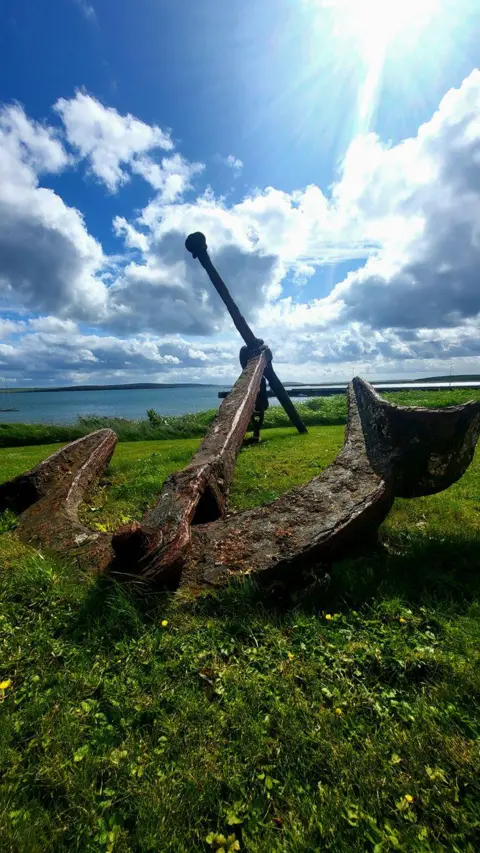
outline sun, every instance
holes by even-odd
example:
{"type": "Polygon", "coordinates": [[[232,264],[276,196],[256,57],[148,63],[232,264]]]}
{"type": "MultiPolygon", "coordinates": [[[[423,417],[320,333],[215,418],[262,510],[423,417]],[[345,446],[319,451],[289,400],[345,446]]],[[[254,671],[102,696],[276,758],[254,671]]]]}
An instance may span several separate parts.
{"type": "Polygon", "coordinates": [[[355,119],[352,123],[352,135],[368,132],[372,129],[381,88],[385,65],[390,54],[394,52],[397,57],[406,57],[413,50],[421,50],[422,34],[433,17],[440,11],[439,7],[443,0],[310,0],[317,9],[318,20],[327,20],[338,57],[354,56],[358,58],[358,99],[355,119]],[[328,14],[325,19],[321,12],[328,14]]]}
{"type": "Polygon", "coordinates": [[[356,40],[358,47],[367,59],[385,53],[387,45],[403,33],[420,30],[427,25],[435,9],[435,0],[325,0],[322,5],[331,9],[334,15],[336,26],[349,36],[356,40]]]}

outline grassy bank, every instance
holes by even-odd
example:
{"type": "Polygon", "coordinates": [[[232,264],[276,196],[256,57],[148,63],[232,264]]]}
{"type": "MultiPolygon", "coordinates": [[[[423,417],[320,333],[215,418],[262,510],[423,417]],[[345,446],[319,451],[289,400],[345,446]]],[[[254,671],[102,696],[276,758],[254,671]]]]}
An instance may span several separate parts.
{"type": "MultiPolygon", "coordinates": [[[[140,598],[126,588],[79,578],[74,571],[18,543],[12,517],[3,518],[0,539],[0,769],[1,850],[28,853],[75,850],[111,853],[187,853],[212,850],[291,853],[322,850],[334,853],[458,851],[476,853],[480,846],[480,550],[479,519],[480,460],[480,453],[463,479],[444,494],[411,501],[397,501],[375,549],[334,566],[330,580],[310,583],[303,594],[267,593],[248,583],[195,601],[159,594],[140,598]]],[[[305,437],[290,430],[270,429],[261,445],[243,449],[231,500],[235,508],[253,506],[307,480],[330,462],[342,441],[342,427],[313,427],[305,437]]],[[[103,486],[91,495],[84,512],[91,525],[105,529],[139,513],[153,501],[165,476],[188,461],[199,439],[119,444],[103,486]]],[[[0,463],[11,477],[50,453],[51,446],[0,450],[0,463]]]]}
{"type": "MultiPolygon", "coordinates": [[[[121,418],[110,418],[95,416],[79,417],[74,425],[38,424],[10,424],[0,423],[0,447],[15,447],[72,441],[98,429],[108,427],[114,430],[122,442],[136,441],[192,438],[202,436],[218,411],[213,409],[204,412],[175,416],[164,416],[151,409],[144,420],[134,421],[121,418]]],[[[324,398],[313,398],[302,403],[294,402],[306,426],[337,425],[346,423],[347,407],[345,394],[324,398]]],[[[458,389],[442,391],[409,391],[383,395],[387,398],[400,405],[438,406],[457,405],[471,399],[480,399],[480,391],[458,389]]],[[[266,415],[264,428],[269,429],[289,426],[289,421],[281,406],[271,406],[266,415]]]]}

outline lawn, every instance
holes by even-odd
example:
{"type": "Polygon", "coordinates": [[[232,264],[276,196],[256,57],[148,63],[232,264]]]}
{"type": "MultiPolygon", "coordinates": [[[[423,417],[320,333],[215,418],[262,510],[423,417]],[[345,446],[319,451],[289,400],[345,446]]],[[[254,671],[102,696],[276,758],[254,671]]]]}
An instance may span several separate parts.
{"type": "MultiPolygon", "coordinates": [[[[307,578],[304,593],[260,590],[249,582],[197,599],[161,594],[139,595],[133,590],[78,576],[75,570],[18,543],[11,515],[0,521],[1,607],[0,616],[0,850],[9,851],[100,851],[122,853],[217,851],[281,852],[456,851],[475,853],[480,849],[480,452],[476,459],[462,480],[442,495],[395,503],[376,546],[334,566],[329,579],[307,578]]],[[[290,429],[269,429],[260,445],[246,447],[240,455],[231,503],[233,508],[252,507],[310,479],[332,460],[343,440],[342,426],[313,427],[302,437],[290,429]]],[[[90,525],[105,529],[138,515],[153,501],[165,477],[188,461],[200,439],[120,443],[101,485],[82,512],[90,525]]],[[[1,479],[14,476],[57,449],[58,445],[0,449],[1,479]]]]}

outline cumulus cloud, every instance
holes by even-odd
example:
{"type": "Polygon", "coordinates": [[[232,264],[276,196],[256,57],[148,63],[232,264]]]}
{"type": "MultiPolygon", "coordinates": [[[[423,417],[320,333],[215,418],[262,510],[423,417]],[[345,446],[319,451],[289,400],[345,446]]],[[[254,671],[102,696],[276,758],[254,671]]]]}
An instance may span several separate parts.
{"type": "Polygon", "coordinates": [[[92,173],[112,192],[129,180],[129,174],[126,167],[136,162],[137,158],[155,149],[172,150],[174,146],[169,133],[157,126],[151,126],[129,114],[122,116],[114,108],[106,107],[93,97],[78,90],[72,99],[59,98],[54,107],[64,123],[68,141],[77,150],[81,157],[88,159],[92,173]]]}
{"type": "Polygon", "coordinates": [[[78,326],[74,321],[53,316],[42,316],[40,317],[36,317],[29,320],[29,329],[39,333],[54,334],[76,334],[78,331],[78,326]]]}
{"type": "MultiPolygon", "coordinates": [[[[144,263],[129,267],[112,295],[117,320],[130,323],[149,292],[158,309],[152,324],[162,316],[168,326],[176,309],[181,332],[209,335],[220,328],[224,311],[206,285],[203,273],[183,258],[183,234],[199,229],[206,233],[218,267],[224,272],[234,295],[247,315],[264,326],[290,327],[297,336],[307,329],[348,328],[335,341],[351,341],[342,348],[343,356],[370,352],[358,343],[358,332],[347,330],[356,323],[366,329],[389,330],[457,328],[480,312],[480,289],[477,284],[477,270],[480,257],[480,126],[478,120],[480,104],[480,72],[473,72],[459,90],[450,91],[431,120],[419,129],[417,136],[394,146],[385,145],[373,134],[357,138],[349,148],[329,198],[315,185],[289,194],[271,187],[251,193],[230,207],[209,191],[194,201],[166,204],[160,196],[152,200],[126,234],[127,241],[144,241],[144,263]],[[319,266],[352,259],[363,265],[335,287],[328,297],[304,302],[282,295],[282,283],[289,272],[300,285],[313,276],[319,266]]],[[[390,341],[390,357],[407,358],[406,348],[390,341]]],[[[438,358],[451,356],[451,344],[435,349],[438,358]]],[[[333,362],[340,360],[331,349],[328,353],[333,362]]],[[[468,335],[467,351],[472,354],[472,342],[468,335]]],[[[431,352],[432,340],[425,346],[431,352]]]]}
{"type": "MultiPolygon", "coordinates": [[[[226,324],[226,313],[222,302],[206,279],[205,274],[198,264],[188,257],[184,247],[185,231],[168,230],[163,235],[161,227],[157,233],[150,234],[148,249],[140,262],[131,262],[124,269],[110,289],[108,322],[111,327],[123,333],[149,330],[158,333],[176,332],[203,336],[216,333],[226,324]]],[[[277,257],[249,251],[232,243],[218,248],[215,258],[219,268],[227,270],[229,286],[239,305],[251,314],[268,299],[268,291],[277,287],[283,273],[277,257]]],[[[136,239],[129,235],[128,240],[136,239]]]]}
{"type": "Polygon", "coordinates": [[[349,203],[363,218],[379,224],[382,241],[382,248],[364,267],[337,286],[331,297],[342,304],[341,317],[344,321],[362,320],[375,328],[453,327],[480,313],[480,291],[478,275],[480,254],[480,71],[474,71],[459,88],[451,90],[443,99],[438,110],[429,122],[420,127],[417,136],[393,147],[385,147],[374,135],[364,139],[362,145],[368,155],[352,165],[352,151],[347,157],[343,179],[337,190],[338,196],[349,192],[349,203]],[[351,173],[356,170],[354,181],[351,173]]]}
{"type": "Polygon", "coordinates": [[[243,161],[232,154],[229,154],[224,160],[225,164],[230,168],[238,175],[243,168],[243,161]]]}
{"type": "Polygon", "coordinates": [[[164,375],[169,377],[231,379],[236,375],[238,343],[223,305],[199,265],[184,250],[185,235],[198,229],[206,233],[212,255],[239,305],[259,333],[271,343],[285,378],[313,379],[332,371],[349,373],[351,365],[380,375],[390,368],[426,372],[445,362],[472,364],[479,355],[480,293],[477,281],[480,254],[480,72],[476,71],[444,97],[437,112],[412,138],[391,146],[372,134],[356,138],[347,151],[337,179],[327,194],[314,184],[289,193],[273,187],[254,190],[232,205],[208,188],[195,199],[191,190],[204,168],[174,151],[170,133],[103,105],[82,91],[55,106],[65,126],[65,139],[51,128],[29,120],[19,106],[4,107],[0,116],[0,297],[11,312],[40,314],[23,330],[4,323],[1,363],[10,365],[23,354],[32,376],[36,369],[61,373],[69,365],[74,376],[164,375]],[[57,193],[41,186],[42,174],[61,172],[72,164],[73,154],[87,159],[92,172],[111,192],[136,175],[147,181],[154,192],[144,209],[129,216],[115,216],[112,229],[123,245],[115,260],[106,258],[99,243],[88,232],[80,212],[66,205],[57,193]],[[318,268],[347,260],[359,265],[325,297],[303,300],[301,285],[313,287],[318,268]],[[209,349],[208,338],[222,332],[222,346],[209,349]]]}
{"type": "Polygon", "coordinates": [[[0,306],[11,309],[43,311],[49,313],[67,314],[71,310],[84,317],[99,316],[105,306],[106,292],[103,283],[96,275],[104,260],[101,245],[87,232],[82,215],[75,209],[67,206],[55,191],[39,186],[39,175],[46,173],[59,173],[69,164],[69,157],[54,131],[28,119],[20,106],[7,106],[0,111],[0,306]]]}
{"type": "Polygon", "coordinates": [[[227,367],[229,380],[234,377],[236,370],[231,368],[236,359],[234,351],[211,344],[194,344],[180,336],[153,336],[145,334],[124,338],[112,335],[89,334],[83,333],[72,324],[55,323],[53,317],[42,317],[23,324],[23,334],[16,343],[0,343],[0,373],[9,379],[28,377],[33,384],[60,384],[67,379],[73,383],[129,381],[169,381],[188,380],[194,375],[198,380],[200,372],[206,369],[218,380],[227,367]]]}
{"type": "Polygon", "coordinates": [[[14,166],[20,170],[20,178],[28,182],[32,173],[59,172],[68,164],[68,157],[56,132],[51,128],[29,119],[20,105],[5,106],[0,112],[1,156],[2,179],[7,180],[14,166]]]}
{"type": "MultiPolygon", "coordinates": [[[[56,324],[53,317],[36,318],[14,329],[15,341],[0,342],[0,374],[13,381],[28,376],[31,384],[98,383],[140,381],[176,382],[181,381],[232,382],[239,373],[238,341],[232,337],[228,342],[216,343],[195,341],[179,335],[157,335],[141,334],[128,337],[83,333],[72,324],[56,324]]],[[[458,373],[473,372],[480,353],[480,324],[471,322],[460,328],[444,330],[439,337],[432,330],[372,331],[370,327],[357,323],[340,330],[330,330],[321,335],[303,331],[295,336],[284,336],[280,328],[272,326],[257,329],[267,336],[274,350],[276,367],[284,380],[318,381],[319,374],[326,379],[348,378],[360,372],[379,379],[448,372],[446,364],[458,373]]]]}
{"type": "Polygon", "coordinates": [[[188,190],[192,188],[192,179],[204,170],[204,164],[186,160],[180,153],[176,153],[171,156],[163,158],[160,163],[156,162],[150,157],[138,157],[132,164],[132,170],[143,177],[158,192],[157,199],[163,203],[171,203],[181,196],[188,190]]]}
{"type": "Polygon", "coordinates": [[[25,324],[23,321],[19,321],[7,318],[0,318],[0,341],[5,340],[13,335],[23,331],[25,328],[25,324]]]}

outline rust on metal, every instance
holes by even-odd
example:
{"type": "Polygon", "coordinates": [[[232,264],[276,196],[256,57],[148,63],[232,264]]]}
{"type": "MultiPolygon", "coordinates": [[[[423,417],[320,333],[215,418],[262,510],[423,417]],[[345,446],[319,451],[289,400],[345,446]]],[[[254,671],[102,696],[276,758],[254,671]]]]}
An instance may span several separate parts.
{"type": "Polygon", "coordinates": [[[444,408],[433,408],[402,406],[383,400],[371,385],[357,378],[352,381],[356,392],[367,444],[367,451],[375,471],[393,481],[395,496],[409,498],[436,493],[447,488],[462,476],[472,461],[479,435],[480,423],[480,402],[474,401],[461,405],[444,408]]]}
{"type": "Polygon", "coordinates": [[[241,513],[218,523],[198,528],[194,531],[190,561],[184,581],[198,587],[223,584],[235,575],[255,574],[258,579],[297,581],[299,573],[340,558],[354,545],[367,540],[388,514],[395,496],[411,497],[442,491],[461,477],[472,460],[480,429],[480,403],[474,402],[455,407],[434,410],[396,406],[381,399],[366,382],[356,377],[348,388],[349,413],[344,446],[332,464],[317,477],[304,486],[289,492],[271,504],[241,513]]]}
{"type": "Polygon", "coordinates": [[[216,587],[236,576],[255,575],[260,581],[284,580],[298,582],[306,569],[316,571],[347,553],[352,546],[369,538],[386,516],[395,496],[410,497],[442,491],[461,477],[471,462],[480,432],[480,402],[440,410],[397,406],[381,399],[367,382],[354,378],[348,389],[349,410],[344,446],[332,464],[303,487],[293,490],[268,505],[226,517],[227,499],[239,450],[253,411],[268,355],[262,351],[249,361],[231,394],[225,399],[201,446],[186,469],[168,478],[154,507],[140,521],[119,530],[113,535],[92,531],[79,522],[77,512],[82,499],[108,465],[117,441],[112,430],[101,430],[71,444],[25,474],[0,486],[0,510],[10,506],[20,512],[18,534],[25,542],[63,554],[94,570],[139,577],[149,582],[201,589],[216,587]]]}
{"type": "MultiPolygon", "coordinates": [[[[187,237],[185,244],[186,248],[192,255],[194,259],[198,259],[227,308],[238,331],[248,348],[253,349],[264,343],[263,340],[257,338],[238,308],[223,280],[213,264],[209,255],[205,235],[200,232],[195,232],[187,237]]],[[[264,374],[273,392],[285,410],[292,423],[300,433],[306,433],[307,429],[299,415],[287,392],[272,366],[271,357],[265,367],[264,374]]]]}
{"type": "Polygon", "coordinates": [[[91,567],[96,571],[103,571],[111,564],[113,556],[111,535],[90,530],[78,520],[78,509],[88,491],[99,479],[112,457],[117,441],[115,433],[109,429],[102,429],[76,441],[51,456],[27,473],[0,486],[0,509],[10,507],[23,510],[20,516],[17,533],[22,540],[37,547],[76,558],[81,565],[91,567]]]}
{"type": "Polygon", "coordinates": [[[114,536],[113,546],[117,560],[116,571],[132,571],[132,560],[135,564],[135,572],[145,579],[169,582],[178,581],[183,569],[187,551],[190,546],[192,525],[213,521],[225,515],[229,490],[234,474],[236,459],[253,413],[268,355],[266,349],[249,361],[229,396],[224,400],[199,449],[186,467],[168,478],[154,507],[146,513],[139,525],[121,528],[114,536]]]}

